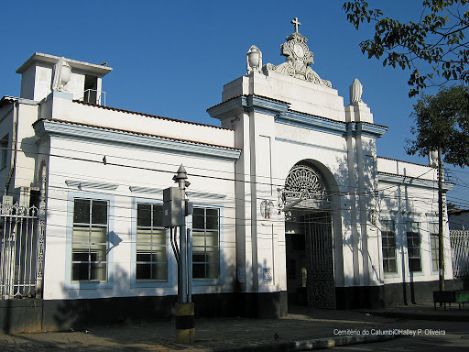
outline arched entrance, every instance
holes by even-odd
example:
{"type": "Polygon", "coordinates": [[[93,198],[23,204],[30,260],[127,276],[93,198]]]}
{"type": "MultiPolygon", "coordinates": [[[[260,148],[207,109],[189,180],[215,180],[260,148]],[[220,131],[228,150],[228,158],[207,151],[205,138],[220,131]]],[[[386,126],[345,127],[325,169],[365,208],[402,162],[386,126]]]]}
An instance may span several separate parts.
{"type": "Polygon", "coordinates": [[[309,163],[302,162],[295,165],[290,171],[286,179],[283,195],[285,218],[286,253],[287,265],[287,284],[289,300],[289,305],[306,305],[321,308],[336,308],[335,290],[331,214],[331,194],[324,177],[319,170],[309,163]]]}

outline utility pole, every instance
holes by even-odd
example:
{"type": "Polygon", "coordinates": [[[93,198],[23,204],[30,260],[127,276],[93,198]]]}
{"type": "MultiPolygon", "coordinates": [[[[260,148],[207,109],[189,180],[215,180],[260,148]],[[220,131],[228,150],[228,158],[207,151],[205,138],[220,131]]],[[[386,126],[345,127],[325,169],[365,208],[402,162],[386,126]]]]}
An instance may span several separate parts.
{"type": "Polygon", "coordinates": [[[440,292],[445,290],[444,276],[445,266],[444,253],[444,249],[443,212],[443,189],[444,173],[442,160],[441,149],[439,146],[437,153],[438,153],[438,203],[439,225],[439,249],[438,253],[439,263],[439,288],[440,292]]]}
{"type": "Polygon", "coordinates": [[[192,237],[186,225],[186,216],[192,214],[192,206],[186,198],[185,189],[191,184],[187,180],[187,173],[182,163],[172,180],[179,186],[167,188],[163,191],[164,211],[164,226],[170,229],[170,237],[171,243],[178,266],[178,301],[176,307],[176,343],[190,344],[193,343],[195,338],[194,305],[192,302],[192,237]],[[177,239],[177,230],[179,227],[179,246],[177,239]]]}

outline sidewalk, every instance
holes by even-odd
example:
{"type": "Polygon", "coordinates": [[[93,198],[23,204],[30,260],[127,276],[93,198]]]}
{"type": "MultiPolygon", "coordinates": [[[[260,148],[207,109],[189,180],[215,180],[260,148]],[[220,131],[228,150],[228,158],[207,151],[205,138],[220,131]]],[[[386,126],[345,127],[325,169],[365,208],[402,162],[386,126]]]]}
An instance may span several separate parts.
{"type": "Polygon", "coordinates": [[[160,321],[149,323],[90,327],[84,331],[59,332],[35,334],[5,335],[0,334],[0,352],[82,352],[87,351],[98,352],[209,351],[296,351],[337,346],[347,344],[377,342],[394,338],[388,334],[373,333],[373,331],[388,331],[394,329],[404,329],[396,335],[407,335],[406,332],[427,329],[434,332],[445,328],[449,334],[460,334],[469,340],[469,333],[465,322],[469,322],[469,308],[433,311],[431,306],[408,306],[369,311],[355,311],[323,310],[302,308],[295,310],[283,319],[250,319],[242,318],[196,319],[196,340],[193,346],[177,345],[174,340],[175,330],[174,321],[160,321]],[[461,321],[448,321],[452,314],[461,321]],[[427,319],[426,321],[413,319],[427,319]]]}
{"type": "Polygon", "coordinates": [[[93,327],[86,331],[44,333],[40,334],[0,335],[0,351],[5,352],[50,352],[59,351],[76,352],[81,351],[106,352],[123,351],[127,352],[166,351],[288,351],[338,345],[389,339],[389,336],[375,337],[358,336],[356,331],[368,328],[386,327],[393,324],[394,319],[371,316],[362,312],[323,310],[312,310],[305,314],[291,314],[281,319],[253,319],[237,318],[215,319],[197,319],[196,324],[196,343],[192,346],[177,345],[174,341],[174,322],[164,321],[134,325],[120,325],[93,327]]]}
{"type": "Polygon", "coordinates": [[[460,322],[469,322],[469,303],[459,309],[458,304],[447,305],[446,310],[438,305],[435,311],[433,304],[424,305],[413,305],[393,307],[379,310],[362,310],[362,311],[370,314],[376,316],[391,318],[396,318],[418,320],[449,321],[460,322]]]}

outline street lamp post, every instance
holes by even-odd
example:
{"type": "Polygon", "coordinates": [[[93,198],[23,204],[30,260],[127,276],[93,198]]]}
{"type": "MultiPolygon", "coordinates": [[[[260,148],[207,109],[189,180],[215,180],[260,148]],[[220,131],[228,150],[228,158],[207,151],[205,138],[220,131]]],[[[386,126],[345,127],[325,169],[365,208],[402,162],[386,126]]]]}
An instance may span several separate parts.
{"type": "Polygon", "coordinates": [[[176,323],[176,342],[189,344],[194,342],[195,335],[194,308],[192,301],[192,238],[190,231],[186,225],[186,216],[192,214],[192,207],[186,198],[185,190],[190,184],[187,180],[187,173],[182,164],[173,178],[178,187],[169,187],[163,191],[164,211],[164,226],[170,229],[170,237],[171,243],[178,266],[178,301],[176,307],[175,317],[176,323]],[[179,227],[179,247],[177,239],[177,230],[179,227]]]}

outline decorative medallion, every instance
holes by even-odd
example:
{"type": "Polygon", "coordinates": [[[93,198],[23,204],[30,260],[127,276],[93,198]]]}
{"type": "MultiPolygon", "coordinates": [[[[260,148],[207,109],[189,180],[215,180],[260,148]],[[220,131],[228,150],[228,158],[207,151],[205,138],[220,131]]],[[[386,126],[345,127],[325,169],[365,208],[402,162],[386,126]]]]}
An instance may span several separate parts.
{"type": "Polygon", "coordinates": [[[295,27],[295,32],[293,32],[281,46],[281,54],[286,57],[286,62],[279,65],[268,64],[263,67],[264,73],[267,74],[271,71],[286,75],[329,87],[332,87],[331,82],[320,78],[318,74],[309,67],[314,61],[314,55],[310,50],[307,44],[307,38],[299,33],[298,30],[299,25],[298,18],[295,18],[292,22],[295,27]]]}
{"type": "Polygon", "coordinates": [[[273,212],[275,206],[274,205],[272,201],[268,200],[263,200],[260,204],[260,208],[261,216],[265,219],[271,219],[273,212]]]}
{"type": "Polygon", "coordinates": [[[313,168],[308,165],[302,164],[297,164],[292,169],[286,179],[284,193],[287,198],[295,198],[319,200],[328,200],[327,191],[320,175],[313,168]]]}

